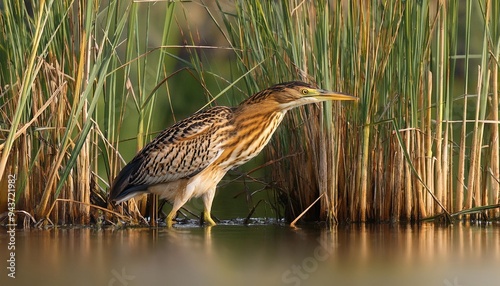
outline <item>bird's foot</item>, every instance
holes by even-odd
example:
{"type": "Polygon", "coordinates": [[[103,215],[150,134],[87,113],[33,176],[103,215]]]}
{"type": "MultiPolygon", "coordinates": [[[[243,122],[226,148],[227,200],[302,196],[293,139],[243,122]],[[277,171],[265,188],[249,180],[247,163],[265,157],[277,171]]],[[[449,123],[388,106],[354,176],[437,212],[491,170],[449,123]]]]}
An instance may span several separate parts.
{"type": "Polygon", "coordinates": [[[204,221],[207,225],[212,226],[216,225],[215,221],[212,219],[209,212],[204,211],[204,216],[203,214],[204,221]]]}
{"type": "Polygon", "coordinates": [[[176,223],[173,216],[168,215],[165,220],[167,228],[172,228],[173,224],[176,223]]]}
{"type": "Polygon", "coordinates": [[[167,228],[172,228],[173,226],[174,221],[172,220],[167,220],[166,223],[167,228]]]}

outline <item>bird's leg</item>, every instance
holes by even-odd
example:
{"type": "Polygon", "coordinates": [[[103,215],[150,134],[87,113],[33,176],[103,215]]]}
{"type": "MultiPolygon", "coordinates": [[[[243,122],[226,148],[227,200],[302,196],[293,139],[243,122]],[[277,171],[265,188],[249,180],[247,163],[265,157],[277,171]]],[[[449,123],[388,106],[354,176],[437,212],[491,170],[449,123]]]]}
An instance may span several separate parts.
{"type": "Polygon", "coordinates": [[[204,209],[204,210],[203,214],[205,223],[206,223],[213,226],[213,225],[217,225],[216,224],[213,219],[212,219],[210,214],[211,210],[211,208],[215,193],[215,188],[212,190],[211,190],[203,195],[204,209]]]}
{"type": "Polygon", "coordinates": [[[165,221],[168,228],[171,228],[174,222],[174,220],[177,214],[177,212],[187,201],[187,199],[181,198],[183,199],[178,199],[174,200],[173,206],[171,211],[170,212],[167,216],[165,221]]]}

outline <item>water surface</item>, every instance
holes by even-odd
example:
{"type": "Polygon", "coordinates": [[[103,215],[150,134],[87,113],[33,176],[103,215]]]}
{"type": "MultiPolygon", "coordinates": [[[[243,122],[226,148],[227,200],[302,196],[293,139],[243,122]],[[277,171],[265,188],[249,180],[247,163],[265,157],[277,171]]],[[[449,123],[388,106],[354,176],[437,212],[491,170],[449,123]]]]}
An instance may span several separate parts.
{"type": "Polygon", "coordinates": [[[443,285],[447,286],[500,285],[500,226],[494,224],[441,226],[433,224],[411,225],[384,225],[354,224],[330,229],[318,226],[308,226],[295,229],[282,224],[268,223],[245,226],[237,222],[213,227],[199,227],[195,225],[186,225],[172,229],[129,228],[125,229],[60,228],[54,229],[17,231],[15,237],[15,279],[9,278],[7,269],[10,252],[7,247],[10,238],[5,228],[0,231],[0,257],[3,265],[0,275],[0,285],[227,285],[443,285]]]}

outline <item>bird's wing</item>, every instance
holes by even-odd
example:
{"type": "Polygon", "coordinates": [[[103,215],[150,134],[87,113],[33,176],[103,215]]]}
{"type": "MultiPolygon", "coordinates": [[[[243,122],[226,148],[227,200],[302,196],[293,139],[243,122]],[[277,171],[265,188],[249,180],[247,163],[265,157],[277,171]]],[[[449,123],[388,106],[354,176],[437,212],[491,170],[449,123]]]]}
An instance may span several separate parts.
{"type": "Polygon", "coordinates": [[[151,185],[172,182],[179,179],[192,177],[204,169],[222,154],[222,146],[221,141],[224,136],[223,132],[228,132],[227,126],[232,116],[232,109],[228,107],[215,107],[208,110],[196,113],[163,131],[140,151],[130,163],[125,166],[116,178],[110,193],[110,199],[118,201],[125,200],[135,193],[145,189],[151,185]]]}

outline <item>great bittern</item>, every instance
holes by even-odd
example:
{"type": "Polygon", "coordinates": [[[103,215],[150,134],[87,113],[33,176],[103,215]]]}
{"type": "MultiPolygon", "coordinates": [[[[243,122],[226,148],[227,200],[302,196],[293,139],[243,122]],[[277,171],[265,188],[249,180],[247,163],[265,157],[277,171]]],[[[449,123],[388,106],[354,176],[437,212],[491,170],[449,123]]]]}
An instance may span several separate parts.
{"type": "Polygon", "coordinates": [[[177,212],[190,198],[202,196],[204,204],[204,220],[211,225],[216,225],[210,215],[211,208],[217,185],[227,171],[248,161],[261,152],[289,109],[306,104],[330,100],[354,100],[358,98],[348,95],[314,88],[306,83],[295,81],[274,85],[253,95],[235,107],[217,106],[204,111],[200,111],[164,130],[148,144],[123,168],[115,179],[110,191],[110,201],[123,202],[137,195],[147,192],[153,193],[173,203],[173,207],[166,219],[167,226],[171,227],[177,212]]]}

